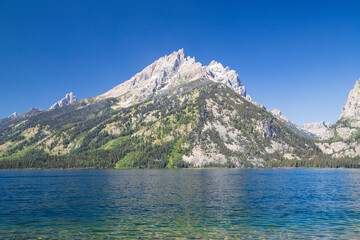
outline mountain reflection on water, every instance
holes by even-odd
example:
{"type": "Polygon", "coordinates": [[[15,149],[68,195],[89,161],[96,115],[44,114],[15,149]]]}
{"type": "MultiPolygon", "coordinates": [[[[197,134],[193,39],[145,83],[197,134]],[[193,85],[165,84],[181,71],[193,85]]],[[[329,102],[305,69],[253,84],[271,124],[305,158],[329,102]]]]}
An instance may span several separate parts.
{"type": "Polygon", "coordinates": [[[360,237],[360,170],[298,169],[255,170],[223,169],[182,169],[178,170],[36,170],[0,171],[0,238],[73,238],[82,239],[115,238],[239,238],[353,238],[360,237]]]}

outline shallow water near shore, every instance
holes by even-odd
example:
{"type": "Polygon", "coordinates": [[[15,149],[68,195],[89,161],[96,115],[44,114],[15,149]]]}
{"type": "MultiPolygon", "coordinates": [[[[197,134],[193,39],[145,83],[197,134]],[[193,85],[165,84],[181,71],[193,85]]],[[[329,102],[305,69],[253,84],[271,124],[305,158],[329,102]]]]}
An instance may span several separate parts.
{"type": "Polygon", "coordinates": [[[78,239],[181,238],[246,238],[265,238],[302,239],[317,238],[348,239],[360,237],[360,170],[330,169],[271,169],[267,170],[213,169],[183,169],[179,170],[30,170],[0,171],[0,239],[78,239]]]}

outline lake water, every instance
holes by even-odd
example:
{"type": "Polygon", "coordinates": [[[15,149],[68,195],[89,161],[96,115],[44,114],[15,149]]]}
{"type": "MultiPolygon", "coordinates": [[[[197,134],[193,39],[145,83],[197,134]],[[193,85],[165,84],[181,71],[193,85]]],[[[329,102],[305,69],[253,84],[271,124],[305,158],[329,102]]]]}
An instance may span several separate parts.
{"type": "Polygon", "coordinates": [[[301,169],[257,170],[213,169],[184,169],[179,170],[34,170],[0,171],[0,239],[23,239],[111,239],[118,238],[122,239],[137,238],[148,239],[161,238],[196,238],[229,239],[240,238],[307,239],[311,238],[326,239],[343,239],[360,238],[360,170],[301,169]]]}

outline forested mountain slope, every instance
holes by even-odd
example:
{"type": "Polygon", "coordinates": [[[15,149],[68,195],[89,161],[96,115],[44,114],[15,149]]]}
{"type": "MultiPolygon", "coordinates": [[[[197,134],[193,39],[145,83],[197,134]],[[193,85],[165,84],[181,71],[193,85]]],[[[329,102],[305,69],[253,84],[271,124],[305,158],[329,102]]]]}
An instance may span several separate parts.
{"type": "Polygon", "coordinates": [[[173,167],[202,166],[257,167],[282,166],[288,161],[310,160],[322,154],[312,141],[296,134],[269,112],[251,103],[242,96],[223,84],[207,80],[196,80],[164,91],[159,94],[140,103],[126,108],[116,108],[119,98],[108,98],[97,101],[90,99],[78,101],[71,105],[40,113],[27,118],[14,119],[10,122],[2,123],[0,129],[0,168],[55,168],[90,167],[107,168],[138,167],[143,168],[154,167],[158,168],[173,167]]]}

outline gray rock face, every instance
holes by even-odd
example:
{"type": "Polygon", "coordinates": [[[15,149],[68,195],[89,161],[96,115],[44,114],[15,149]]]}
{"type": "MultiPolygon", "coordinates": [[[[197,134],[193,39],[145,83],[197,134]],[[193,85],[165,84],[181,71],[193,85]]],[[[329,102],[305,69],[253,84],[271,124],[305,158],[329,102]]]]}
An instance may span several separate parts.
{"type": "Polygon", "coordinates": [[[13,118],[18,116],[19,114],[16,112],[12,113],[8,118],[13,118]]]}
{"type": "Polygon", "coordinates": [[[350,91],[346,105],[344,106],[339,119],[345,118],[348,117],[358,119],[360,119],[360,79],[358,79],[355,84],[354,88],[350,91]]]}
{"type": "Polygon", "coordinates": [[[332,123],[328,122],[320,121],[322,122],[317,122],[302,124],[304,125],[299,126],[300,129],[311,133],[315,135],[317,138],[321,138],[325,136],[328,129],[329,128],[333,125],[332,123]]]}
{"type": "Polygon", "coordinates": [[[346,104],[343,108],[339,120],[330,128],[326,129],[326,131],[322,133],[321,142],[316,143],[325,154],[328,154],[332,157],[351,157],[360,156],[360,142],[358,141],[359,137],[360,121],[360,79],[356,81],[354,88],[350,92],[346,104]]]}
{"type": "Polygon", "coordinates": [[[272,110],[271,113],[280,120],[282,121],[291,124],[289,123],[296,125],[291,121],[287,118],[287,117],[283,115],[279,109],[276,108],[272,110]]]}
{"type": "Polygon", "coordinates": [[[271,119],[267,119],[263,121],[261,121],[256,123],[255,129],[262,135],[264,139],[266,138],[270,138],[272,137],[274,133],[271,128],[270,125],[272,122],[272,120],[271,119]]]}
{"type": "Polygon", "coordinates": [[[62,107],[75,103],[78,99],[76,97],[73,92],[69,92],[71,93],[66,94],[66,96],[62,99],[54,104],[48,109],[51,110],[62,107]]]}
{"type": "Polygon", "coordinates": [[[227,67],[224,68],[222,64],[215,61],[212,61],[208,66],[204,66],[193,58],[186,56],[183,49],[180,50],[169,55],[162,57],[144,69],[142,72],[138,73],[129,80],[119,85],[107,92],[95,98],[95,100],[113,97],[120,98],[120,101],[117,107],[127,107],[140,102],[150,97],[155,96],[164,90],[178,86],[184,83],[201,79],[205,80],[209,80],[227,85],[249,101],[252,101],[250,96],[247,93],[244,86],[240,80],[238,74],[233,70],[231,70],[227,67]]]}

